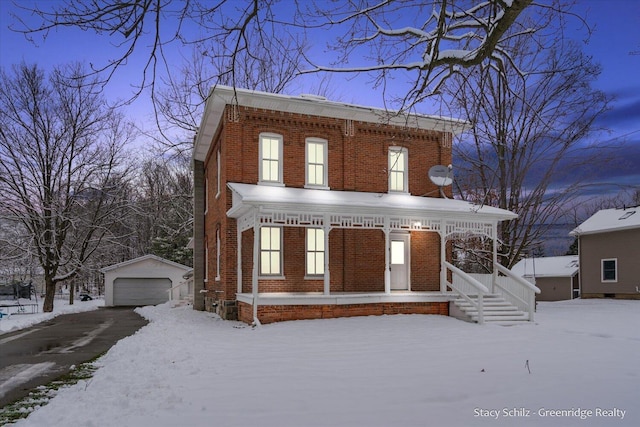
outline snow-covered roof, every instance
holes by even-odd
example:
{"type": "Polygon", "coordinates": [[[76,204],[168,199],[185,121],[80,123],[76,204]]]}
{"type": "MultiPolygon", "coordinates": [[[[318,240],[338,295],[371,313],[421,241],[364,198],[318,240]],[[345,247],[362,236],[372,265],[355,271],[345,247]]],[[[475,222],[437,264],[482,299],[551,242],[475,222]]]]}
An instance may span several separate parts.
{"type": "Polygon", "coordinates": [[[530,258],[521,259],[517,264],[512,267],[511,271],[516,274],[522,276],[534,276],[539,278],[544,277],[571,277],[578,273],[578,255],[570,255],[568,256],[530,258]]]}
{"type": "Polygon", "coordinates": [[[203,161],[207,154],[213,137],[218,128],[225,106],[231,104],[255,108],[317,116],[344,119],[381,124],[399,125],[405,127],[450,132],[456,135],[468,129],[470,124],[464,120],[432,115],[422,115],[414,114],[408,115],[382,109],[330,101],[323,97],[307,95],[295,96],[269,93],[223,86],[212,87],[194,143],[194,158],[203,161]]]}
{"type": "Polygon", "coordinates": [[[134,264],[148,260],[153,260],[167,264],[187,271],[192,268],[187,266],[162,258],[152,254],[148,254],[140,257],[122,262],[102,268],[100,272],[104,273],[109,271],[129,265],[134,264]]]}
{"type": "Polygon", "coordinates": [[[295,211],[320,213],[360,214],[433,216],[441,218],[478,219],[502,221],[517,218],[517,214],[506,210],[488,206],[478,206],[462,200],[414,196],[406,194],[323,190],[236,183],[228,183],[228,187],[233,191],[233,206],[227,213],[231,218],[238,218],[255,207],[277,211],[295,211]]]}
{"type": "Polygon", "coordinates": [[[608,209],[600,210],[569,233],[574,236],[624,230],[629,229],[640,228],[640,206],[637,207],[621,209],[608,209]]]}

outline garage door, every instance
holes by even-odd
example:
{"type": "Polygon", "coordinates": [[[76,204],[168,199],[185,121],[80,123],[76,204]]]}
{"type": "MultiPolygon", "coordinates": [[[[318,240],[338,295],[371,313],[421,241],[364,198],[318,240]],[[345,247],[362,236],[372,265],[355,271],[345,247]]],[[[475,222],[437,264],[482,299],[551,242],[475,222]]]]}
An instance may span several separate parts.
{"type": "Polygon", "coordinates": [[[116,306],[135,306],[154,305],[163,303],[169,301],[169,293],[167,292],[171,287],[171,280],[167,278],[119,278],[114,281],[113,288],[113,304],[116,306]]]}

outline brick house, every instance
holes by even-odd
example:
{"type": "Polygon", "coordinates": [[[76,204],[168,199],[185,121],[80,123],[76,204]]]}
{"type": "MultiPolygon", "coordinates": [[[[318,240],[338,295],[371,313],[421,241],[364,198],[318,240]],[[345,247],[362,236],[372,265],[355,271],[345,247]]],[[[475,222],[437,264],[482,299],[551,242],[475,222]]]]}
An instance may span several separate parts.
{"type": "MultiPolygon", "coordinates": [[[[463,131],[468,124],[459,120],[417,115],[393,116],[382,110],[333,102],[317,96],[287,96],[217,86],[211,92],[194,145],[195,214],[194,219],[194,309],[214,311],[226,319],[238,319],[248,323],[392,313],[423,313],[449,315],[449,305],[461,288],[448,280],[459,275],[449,263],[451,246],[446,241],[458,233],[482,234],[494,239],[498,222],[516,217],[514,213],[495,208],[474,206],[464,201],[450,199],[427,177],[430,166],[451,164],[452,136],[463,131]]],[[[476,296],[489,289],[462,276],[463,280],[476,296]]],[[[482,322],[482,294],[479,301],[482,322]]]]}
{"type": "Polygon", "coordinates": [[[622,209],[604,209],[597,212],[576,228],[570,234],[578,239],[581,298],[607,298],[640,299],[640,206],[622,209]]]}

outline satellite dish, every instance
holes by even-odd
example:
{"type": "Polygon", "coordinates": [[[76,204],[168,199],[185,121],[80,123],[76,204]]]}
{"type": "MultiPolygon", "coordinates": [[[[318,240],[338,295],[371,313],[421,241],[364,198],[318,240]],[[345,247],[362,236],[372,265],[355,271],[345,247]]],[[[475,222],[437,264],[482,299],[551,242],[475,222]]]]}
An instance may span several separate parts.
{"type": "Polygon", "coordinates": [[[453,180],[452,166],[435,165],[429,169],[428,174],[430,179],[435,185],[439,187],[443,187],[448,186],[452,184],[453,180]]]}

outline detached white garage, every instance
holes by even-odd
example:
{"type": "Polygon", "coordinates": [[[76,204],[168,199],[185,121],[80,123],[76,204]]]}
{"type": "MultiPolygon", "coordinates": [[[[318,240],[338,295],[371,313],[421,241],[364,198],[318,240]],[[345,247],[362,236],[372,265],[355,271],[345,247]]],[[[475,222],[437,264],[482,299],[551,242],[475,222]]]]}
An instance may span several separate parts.
{"type": "Polygon", "coordinates": [[[168,301],[171,293],[172,299],[179,300],[186,290],[186,286],[178,286],[186,282],[183,276],[192,268],[152,255],[146,255],[141,257],[106,267],[100,270],[104,274],[105,282],[105,306],[139,306],[160,304],[168,301]]]}

